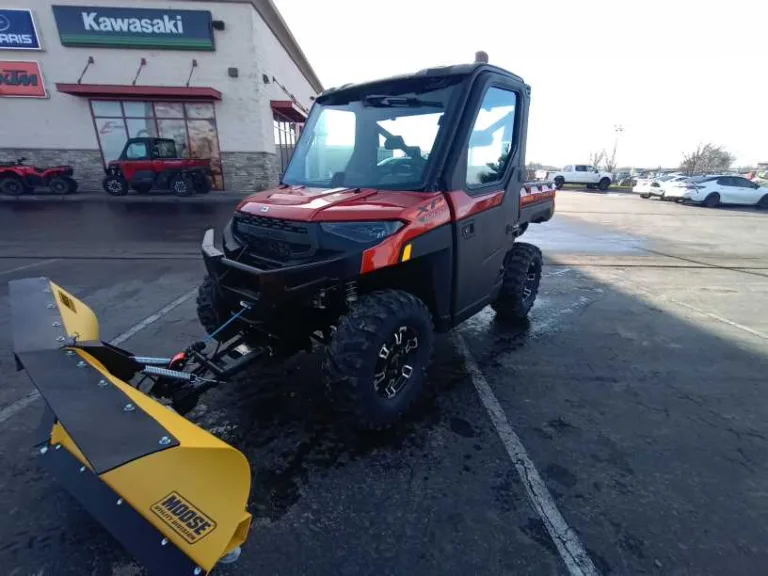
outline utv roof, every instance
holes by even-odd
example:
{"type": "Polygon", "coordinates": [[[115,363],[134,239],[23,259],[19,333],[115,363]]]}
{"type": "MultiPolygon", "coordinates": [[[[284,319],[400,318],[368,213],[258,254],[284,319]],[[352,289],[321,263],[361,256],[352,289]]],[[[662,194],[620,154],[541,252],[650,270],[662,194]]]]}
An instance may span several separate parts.
{"type": "Polygon", "coordinates": [[[484,71],[490,71],[507,76],[518,81],[523,82],[522,78],[502,68],[493,65],[482,63],[472,63],[423,69],[415,73],[395,76],[363,83],[354,84],[352,83],[325,90],[322,94],[317,97],[317,101],[321,102],[328,96],[341,94],[348,91],[353,92],[361,91],[366,92],[377,86],[393,82],[417,79],[440,78],[458,76],[466,76],[484,71]]]}

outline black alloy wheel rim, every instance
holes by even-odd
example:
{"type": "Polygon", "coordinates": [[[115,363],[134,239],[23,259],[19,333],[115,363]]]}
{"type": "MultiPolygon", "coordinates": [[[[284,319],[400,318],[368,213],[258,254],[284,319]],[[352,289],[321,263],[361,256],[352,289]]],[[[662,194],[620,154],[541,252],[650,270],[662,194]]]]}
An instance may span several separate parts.
{"type": "Polygon", "coordinates": [[[113,179],[108,182],[108,188],[114,193],[118,193],[122,191],[123,187],[121,183],[121,182],[116,179],[113,179]]]}
{"type": "Polygon", "coordinates": [[[387,400],[392,400],[404,390],[409,380],[417,369],[419,341],[417,331],[409,326],[400,326],[393,333],[389,340],[382,345],[379,351],[374,376],[374,387],[378,395],[387,400]]]}
{"type": "Polygon", "coordinates": [[[22,190],[22,186],[19,180],[11,179],[6,181],[3,185],[3,189],[7,194],[12,195],[16,195],[20,194],[22,190]]]}
{"type": "Polygon", "coordinates": [[[535,261],[529,262],[529,264],[522,290],[522,299],[524,303],[527,303],[533,295],[538,283],[539,267],[535,261]]]}

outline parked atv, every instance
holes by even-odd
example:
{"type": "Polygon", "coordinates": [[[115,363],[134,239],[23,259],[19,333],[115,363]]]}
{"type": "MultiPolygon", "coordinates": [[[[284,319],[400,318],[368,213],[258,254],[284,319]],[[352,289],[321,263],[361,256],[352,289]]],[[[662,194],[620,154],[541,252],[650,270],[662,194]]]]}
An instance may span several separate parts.
{"type": "Polygon", "coordinates": [[[0,162],[0,193],[5,195],[16,196],[26,193],[32,193],[36,187],[44,186],[49,188],[54,194],[67,194],[76,192],[78,185],[73,176],[73,167],[65,165],[45,168],[25,165],[26,158],[22,157],[12,162],[0,162]]]}
{"type": "Polygon", "coordinates": [[[208,193],[211,189],[211,171],[209,159],[180,158],[177,153],[175,141],[171,139],[153,138],[133,138],[128,140],[118,159],[109,163],[105,171],[107,175],[103,182],[103,188],[109,194],[116,196],[126,195],[131,188],[142,195],[154,190],[170,190],[178,196],[187,196],[197,193],[208,193]]]}
{"type": "Polygon", "coordinates": [[[322,377],[338,404],[349,408],[364,427],[378,428],[393,423],[417,397],[425,384],[435,333],[448,331],[490,304],[500,319],[517,320],[527,317],[536,297],[542,270],[542,254],[536,246],[515,241],[531,223],[548,221],[554,213],[554,185],[525,182],[525,148],[530,89],[520,77],[492,65],[474,64],[428,70],[409,76],[328,90],[318,97],[279,187],[252,195],[241,203],[216,244],[212,229],[206,233],[202,249],[208,274],[199,289],[198,316],[205,329],[223,342],[242,339],[251,350],[268,350],[269,356],[286,356],[310,348],[313,340],[326,346],[322,377]],[[339,142],[349,142],[349,147],[341,150],[339,142]],[[344,131],[354,125],[353,135],[344,131]]]}

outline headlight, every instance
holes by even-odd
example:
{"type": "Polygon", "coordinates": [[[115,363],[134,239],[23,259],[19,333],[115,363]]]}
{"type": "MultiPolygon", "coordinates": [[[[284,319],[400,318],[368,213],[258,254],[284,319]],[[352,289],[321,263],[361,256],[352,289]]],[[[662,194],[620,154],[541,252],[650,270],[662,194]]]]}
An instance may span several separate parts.
{"type": "Polygon", "coordinates": [[[344,238],[356,242],[368,244],[369,243],[379,241],[393,234],[405,225],[399,221],[376,221],[374,222],[333,222],[321,223],[321,230],[325,233],[344,238]]]}

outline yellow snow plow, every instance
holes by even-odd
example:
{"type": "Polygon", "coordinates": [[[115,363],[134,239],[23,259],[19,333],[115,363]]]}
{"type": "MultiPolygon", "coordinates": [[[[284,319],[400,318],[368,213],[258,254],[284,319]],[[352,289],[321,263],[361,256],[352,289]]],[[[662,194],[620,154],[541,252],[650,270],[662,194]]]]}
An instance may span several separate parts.
{"type": "Polygon", "coordinates": [[[218,563],[236,558],[252,522],[247,506],[250,489],[250,467],[244,455],[130,384],[131,379],[140,374],[184,374],[167,368],[152,368],[153,359],[136,357],[123,350],[99,341],[98,320],[87,306],[46,278],[32,278],[10,282],[15,355],[19,369],[24,369],[48,405],[40,429],[40,462],[153,574],[207,574],[218,563]]]}

